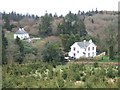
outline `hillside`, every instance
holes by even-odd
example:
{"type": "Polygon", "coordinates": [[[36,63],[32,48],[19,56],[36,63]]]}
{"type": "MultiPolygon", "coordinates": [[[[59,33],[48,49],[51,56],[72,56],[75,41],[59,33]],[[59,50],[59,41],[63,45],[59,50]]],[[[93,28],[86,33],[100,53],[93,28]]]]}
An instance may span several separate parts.
{"type": "MultiPolygon", "coordinates": [[[[3,18],[0,22],[2,21],[2,51],[2,65],[3,63],[2,72],[2,87],[5,88],[16,88],[14,87],[21,88],[119,88],[120,86],[118,84],[120,80],[118,73],[119,70],[117,60],[118,62],[117,41],[117,25],[117,13],[113,12],[104,12],[100,13],[90,12],[78,14],[74,14],[70,12],[65,16],[53,16],[47,13],[43,16],[39,17],[36,16],[13,14],[15,13],[9,14],[3,14],[3,18]],[[106,56],[101,56],[93,58],[86,58],[72,59],[66,60],[65,58],[70,50],[70,46],[75,42],[79,42],[84,40],[88,40],[92,39],[92,40],[97,46],[97,52],[107,52],[106,56]],[[18,38],[14,40],[14,33],[19,29],[17,28],[22,27],[30,34],[30,38],[38,37],[41,39],[30,41],[32,42],[27,42],[26,39],[22,40],[18,38]]],[[[1,85],[1,80],[0,83],[1,85]]]]}
{"type": "MultiPolygon", "coordinates": [[[[108,33],[106,30],[111,23],[115,23],[117,25],[118,14],[117,16],[117,14],[113,15],[115,14],[95,14],[92,16],[87,16],[86,14],[84,22],[86,26],[86,29],[89,35],[95,37],[97,37],[99,34],[99,38],[103,39],[107,38],[106,34],[108,33]],[[93,19],[93,23],[92,21],[93,19]]],[[[16,25],[17,27],[12,29],[12,30],[14,33],[17,29],[18,31],[19,26],[20,26],[24,27],[26,31],[30,33],[30,35],[35,36],[39,36],[39,25],[41,22],[41,18],[40,18],[36,20],[28,17],[25,17],[19,21],[10,20],[12,21],[9,23],[16,25]]],[[[61,23],[63,22],[63,18],[54,18],[53,22],[52,20],[52,25],[53,33],[56,34],[57,30],[57,26],[61,23]]],[[[117,34],[117,26],[116,26],[115,30],[117,34]]]]}
{"type": "MultiPolygon", "coordinates": [[[[104,15],[98,14],[88,17],[86,17],[85,22],[86,28],[88,33],[92,36],[97,37],[98,34],[100,38],[103,39],[108,38],[106,36],[108,35],[106,35],[108,32],[106,30],[108,26],[112,23],[118,24],[117,23],[118,16],[116,15],[102,14],[104,15]],[[94,22],[93,24],[92,22],[92,18],[94,22]]],[[[116,31],[117,34],[117,28],[116,26],[115,30],[116,28],[115,32],[116,31]]]]}
{"type": "MultiPolygon", "coordinates": [[[[85,19],[84,17],[84,22],[86,29],[86,30],[89,36],[90,35],[92,37],[99,39],[99,42],[103,43],[103,46],[100,48],[105,47],[107,46],[104,46],[104,45],[106,41],[109,37],[108,35],[109,31],[108,28],[110,28],[110,27],[113,23],[114,34],[115,36],[118,32],[118,30],[117,26],[118,28],[117,24],[118,26],[117,22],[118,24],[117,18],[118,20],[118,15],[113,13],[114,14],[109,13],[111,14],[107,13],[101,14],[97,13],[99,14],[93,14],[92,16],[84,15],[85,19]]],[[[42,22],[41,21],[41,16],[39,19],[35,20],[28,18],[24,18],[18,22],[12,22],[17,24],[17,28],[14,28],[13,31],[16,31],[18,29],[19,25],[19,24],[24,27],[26,31],[30,33],[31,36],[39,36],[41,32],[39,32],[39,26],[42,22]]],[[[63,23],[63,18],[59,17],[57,18],[55,18],[53,19],[51,27],[52,27],[52,31],[53,35],[58,35],[58,28],[57,28],[59,24],[63,23]]],[[[84,16],[82,15],[79,17],[81,18],[84,16]]],[[[98,46],[102,46],[100,45],[98,44],[98,46]]]]}
{"type": "MultiPolygon", "coordinates": [[[[27,16],[19,16],[13,15],[13,14],[10,15],[11,17],[8,17],[10,21],[8,23],[13,26],[10,32],[3,27],[3,30],[6,31],[6,38],[8,39],[8,43],[9,43],[7,52],[9,59],[13,59],[14,55],[13,55],[15,52],[17,48],[11,49],[13,45],[14,46],[16,47],[16,45],[14,44],[13,33],[15,33],[18,29],[20,27],[24,27],[24,28],[30,35],[30,37],[40,37],[41,39],[42,40],[34,41],[30,44],[28,43],[23,45],[27,45],[29,48],[33,48],[37,49],[36,53],[38,54],[36,55],[30,53],[26,54],[26,58],[32,59],[30,58],[33,57],[35,58],[33,59],[42,59],[41,55],[43,50],[44,50],[45,45],[49,42],[55,43],[59,43],[64,51],[66,53],[70,50],[70,46],[77,40],[78,41],[80,41],[84,39],[84,37],[79,37],[79,33],[73,35],[78,35],[79,38],[75,40],[72,38],[75,37],[77,38],[77,36],[74,36],[69,33],[72,29],[73,28],[74,30],[81,28],[81,30],[84,29],[88,32],[87,33],[86,39],[88,39],[92,38],[94,42],[95,42],[97,46],[97,50],[102,52],[103,51],[107,51],[108,47],[109,46],[105,43],[109,40],[110,37],[109,36],[110,29],[114,31],[111,31],[115,33],[112,34],[115,36],[117,35],[118,28],[117,27],[117,19],[118,15],[114,12],[105,12],[101,14],[100,12],[98,13],[92,13],[92,16],[90,12],[85,14],[77,14],[77,15],[70,12],[65,16],[54,16],[47,14],[44,15],[46,16],[42,16],[38,18],[27,16]],[[69,26],[64,26],[64,28],[68,28],[67,32],[69,37],[66,37],[65,34],[61,35],[62,33],[58,27],[64,23],[66,23],[65,25],[70,24],[65,21],[68,20],[72,21],[73,26],[75,22],[75,20],[79,23],[77,28],[75,29],[73,27],[69,28],[69,26]],[[47,32],[43,32],[41,28],[41,24],[45,29],[46,27],[49,28],[48,29],[47,33],[51,35],[43,35],[47,32]],[[45,20],[46,17],[46,21],[44,21],[45,24],[43,24],[43,18],[45,20]],[[83,22],[83,27],[81,23],[81,22],[83,22]],[[50,24],[50,26],[45,26],[48,24],[48,25],[50,24]],[[11,16],[12,15],[14,16],[14,18],[11,16]],[[16,17],[16,19],[16,20],[13,19],[16,17]],[[65,51],[64,49],[68,48],[65,51]],[[11,56],[11,52],[13,52],[12,54],[11,56]],[[74,18],[78,17],[77,18],[77,19],[74,18]],[[52,30],[51,31],[51,32],[48,31],[52,30]],[[52,27],[50,28],[47,27],[52,27]],[[85,28],[84,26],[85,24],[85,28]],[[90,16],[89,14],[90,13],[90,16]],[[50,19],[50,22],[49,21],[50,19]]],[[[3,20],[2,24],[5,25],[7,18],[6,19],[4,14],[3,16],[3,20]]],[[[117,49],[117,42],[115,42],[115,52],[117,49]]],[[[74,31],[73,32],[74,34],[74,31]]]]}

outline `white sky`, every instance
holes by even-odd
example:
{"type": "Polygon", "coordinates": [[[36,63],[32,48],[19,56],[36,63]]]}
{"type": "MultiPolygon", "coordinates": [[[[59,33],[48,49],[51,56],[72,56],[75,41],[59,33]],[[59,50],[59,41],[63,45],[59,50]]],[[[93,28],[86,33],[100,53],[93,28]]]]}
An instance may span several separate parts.
{"type": "Polygon", "coordinates": [[[0,0],[0,11],[3,12],[3,11],[7,12],[16,11],[17,13],[21,13],[26,14],[26,13],[39,15],[40,17],[40,15],[44,15],[46,11],[46,9],[48,13],[52,13],[53,14],[57,13],[57,15],[62,15],[60,14],[64,15],[68,13],[70,11],[74,13],[77,13],[79,9],[81,11],[85,10],[83,11],[88,11],[94,9],[92,10],[96,10],[96,8],[99,10],[118,11],[118,4],[119,0],[0,0]]]}

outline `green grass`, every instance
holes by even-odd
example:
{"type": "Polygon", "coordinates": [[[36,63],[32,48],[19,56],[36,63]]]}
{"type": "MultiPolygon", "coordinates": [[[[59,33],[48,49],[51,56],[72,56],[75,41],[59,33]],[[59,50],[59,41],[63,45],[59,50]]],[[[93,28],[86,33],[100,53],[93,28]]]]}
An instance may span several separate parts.
{"type": "Polygon", "coordinates": [[[108,56],[104,56],[103,59],[102,59],[97,62],[118,62],[118,59],[111,60],[110,61],[108,56]]]}
{"type": "Polygon", "coordinates": [[[14,33],[12,32],[9,33],[7,32],[6,31],[5,36],[10,40],[14,40],[14,33]]]}
{"type": "Polygon", "coordinates": [[[14,41],[14,33],[12,32],[8,33],[5,33],[5,37],[6,37],[9,44],[12,45],[14,41]]]}

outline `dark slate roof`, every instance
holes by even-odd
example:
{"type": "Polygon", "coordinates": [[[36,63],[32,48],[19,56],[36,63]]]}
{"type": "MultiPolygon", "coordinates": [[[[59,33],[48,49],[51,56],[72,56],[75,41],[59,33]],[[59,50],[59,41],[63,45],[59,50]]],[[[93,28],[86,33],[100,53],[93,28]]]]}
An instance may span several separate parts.
{"type": "Polygon", "coordinates": [[[18,32],[17,30],[15,34],[27,34],[27,32],[23,29],[19,29],[18,32]]]}
{"type": "Polygon", "coordinates": [[[76,42],[81,48],[85,48],[89,46],[90,44],[91,43],[87,41],[85,42],[76,42]]]}

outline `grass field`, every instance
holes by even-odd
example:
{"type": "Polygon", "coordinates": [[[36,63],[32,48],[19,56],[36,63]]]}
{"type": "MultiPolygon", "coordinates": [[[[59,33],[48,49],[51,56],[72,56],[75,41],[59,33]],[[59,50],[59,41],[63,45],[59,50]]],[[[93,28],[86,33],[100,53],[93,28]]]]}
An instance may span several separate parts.
{"type": "Polygon", "coordinates": [[[118,62],[118,59],[111,60],[110,61],[108,56],[104,56],[103,59],[102,59],[97,62],[118,62]]]}

